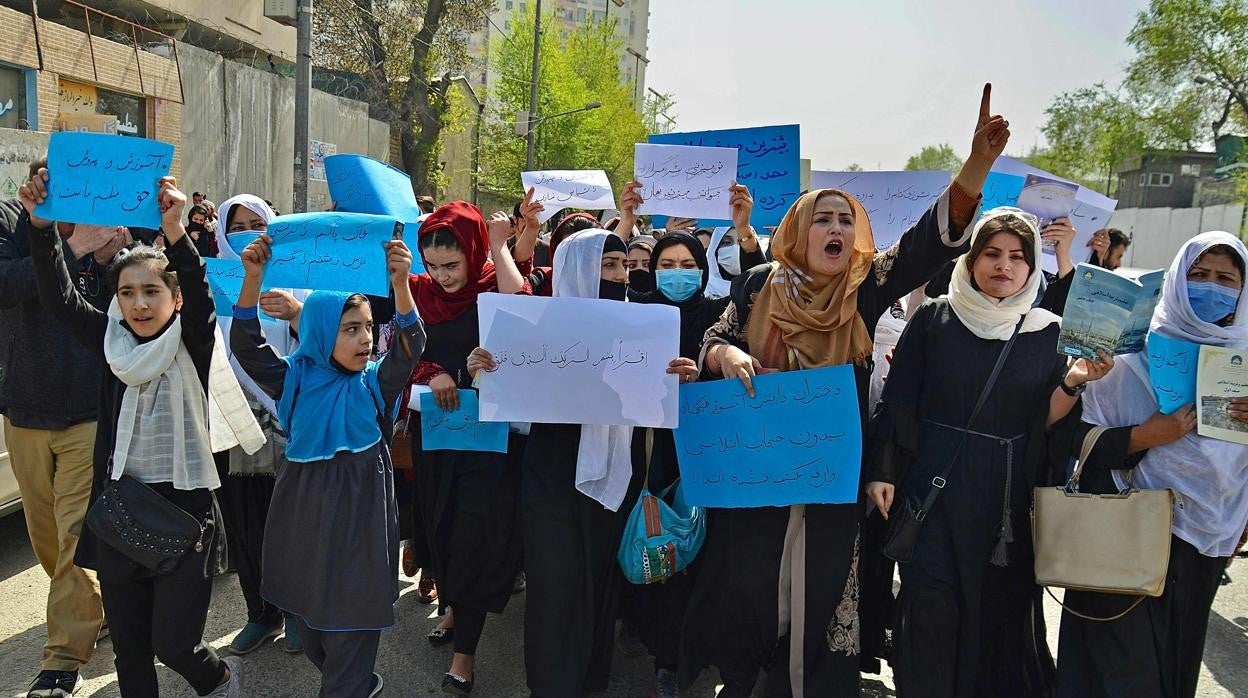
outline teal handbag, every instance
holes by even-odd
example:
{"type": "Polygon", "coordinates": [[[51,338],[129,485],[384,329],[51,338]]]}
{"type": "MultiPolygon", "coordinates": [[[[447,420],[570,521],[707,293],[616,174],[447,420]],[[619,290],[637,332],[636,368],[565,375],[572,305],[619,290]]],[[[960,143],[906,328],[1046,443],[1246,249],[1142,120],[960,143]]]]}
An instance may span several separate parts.
{"type": "Polygon", "coordinates": [[[706,533],[706,511],[701,507],[692,507],[685,502],[680,479],[656,495],[648,490],[649,463],[653,440],[652,431],[648,429],[646,439],[647,462],[646,466],[647,478],[638,500],[629,516],[617,555],[617,561],[629,582],[640,585],[665,581],[683,570],[693,561],[703,544],[706,533]],[[675,492],[671,506],[663,499],[675,488],[675,492]]]}

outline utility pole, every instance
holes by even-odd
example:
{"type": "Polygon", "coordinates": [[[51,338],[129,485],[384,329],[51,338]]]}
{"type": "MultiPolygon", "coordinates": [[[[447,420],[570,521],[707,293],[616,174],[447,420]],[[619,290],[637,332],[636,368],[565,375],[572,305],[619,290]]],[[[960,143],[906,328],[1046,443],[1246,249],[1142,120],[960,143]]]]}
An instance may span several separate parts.
{"type": "Polygon", "coordinates": [[[293,212],[307,212],[308,203],[309,116],[311,83],[311,67],[310,58],[312,31],[312,0],[297,0],[298,4],[296,67],[295,74],[294,176],[293,212]]]}
{"type": "Polygon", "coordinates": [[[531,73],[530,98],[528,120],[526,167],[526,171],[533,171],[535,156],[535,131],[538,107],[538,89],[539,67],[541,32],[541,0],[535,0],[535,17],[532,68],[531,73]]]}

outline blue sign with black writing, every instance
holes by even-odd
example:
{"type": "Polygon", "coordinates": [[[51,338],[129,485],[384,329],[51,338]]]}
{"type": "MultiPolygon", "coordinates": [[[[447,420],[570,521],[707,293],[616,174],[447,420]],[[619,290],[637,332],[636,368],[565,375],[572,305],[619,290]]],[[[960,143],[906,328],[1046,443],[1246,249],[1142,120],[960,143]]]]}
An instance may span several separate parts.
{"type": "Polygon", "coordinates": [[[156,229],[160,228],[161,214],[157,200],[158,180],[169,174],[174,152],[174,145],[153,140],[98,133],[74,132],[58,132],[51,135],[48,152],[48,198],[34,210],[35,216],[61,222],[97,225],[119,225],[140,228],[156,229]]]}
{"type": "Polygon", "coordinates": [[[751,399],[738,378],[686,385],[680,388],[679,426],[674,432],[679,466],[687,502],[696,506],[736,508],[804,504],[837,504],[857,502],[862,453],[861,421],[853,366],[845,365],[755,376],[756,395],[751,399]]]}
{"type": "MultiPolygon", "coordinates": [[[[648,143],[738,148],[738,154],[736,182],[748,187],[755,201],[750,223],[763,234],[762,226],[777,226],[801,192],[800,145],[800,129],[797,124],[748,128],[680,133],[656,134],[648,136],[648,143]]],[[[699,225],[705,227],[731,225],[731,220],[699,220],[699,225]]]]}
{"type": "Polygon", "coordinates": [[[1192,342],[1171,338],[1151,331],[1146,338],[1146,349],[1150,382],[1162,414],[1172,414],[1185,405],[1194,404],[1197,392],[1197,374],[1200,345],[1192,342]]]}
{"type": "Polygon", "coordinates": [[[391,165],[362,155],[352,154],[341,154],[325,157],[327,186],[336,211],[391,216],[406,223],[415,223],[422,214],[415,197],[409,176],[391,165]]]}
{"type": "Polygon", "coordinates": [[[509,422],[480,422],[478,393],[474,390],[460,389],[458,410],[446,413],[437,403],[432,393],[419,394],[422,447],[423,451],[450,450],[483,451],[506,453],[508,444],[509,422]]]}
{"type": "MultiPolygon", "coordinates": [[[[303,213],[279,216],[271,220],[266,231],[272,239],[272,256],[266,269],[265,282],[272,287],[353,292],[385,297],[390,292],[384,244],[403,232],[405,225],[393,217],[337,212],[331,213],[303,213]]],[[[237,234],[228,235],[230,246],[238,253],[257,235],[237,234]]]]}

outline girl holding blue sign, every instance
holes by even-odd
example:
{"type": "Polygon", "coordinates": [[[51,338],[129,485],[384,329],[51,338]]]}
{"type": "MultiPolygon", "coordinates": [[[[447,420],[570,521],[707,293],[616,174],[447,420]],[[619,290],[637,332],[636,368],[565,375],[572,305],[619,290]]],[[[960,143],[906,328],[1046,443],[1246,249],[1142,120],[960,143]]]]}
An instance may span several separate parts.
{"type": "Polygon", "coordinates": [[[320,696],[375,696],[381,692],[382,677],[373,672],[381,630],[394,626],[398,586],[398,525],[389,442],[394,423],[395,404],[425,343],[425,334],[407,283],[413,256],[401,239],[386,242],[386,262],[396,305],[400,339],[381,362],[371,361],[373,338],[371,309],[363,294],[317,291],[308,296],[299,318],[300,347],[285,357],[267,343],[258,318],[259,290],[271,252],[269,235],[262,233],[241,255],[246,274],[231,328],[231,344],[238,363],[276,404],[277,419],[288,435],[285,463],[277,478],[265,530],[261,592],[264,598],[296,620],[306,654],[322,674],[320,696]]]}
{"type": "Polygon", "coordinates": [[[186,200],[172,177],[160,178],[150,213],[157,213],[167,244],[165,252],[139,247],[116,259],[109,271],[117,294],[106,314],[88,304],[69,277],[56,227],[34,217],[35,206],[47,197],[45,168],[21,188],[20,197],[31,217],[31,248],[39,294],[44,307],[105,358],[111,369],[100,386],[101,424],[96,433],[91,507],[81,532],[75,563],[98,574],[105,613],[110,622],[120,692],[128,697],[153,698],[160,693],[154,663],[157,657],[189,683],[198,695],[238,698],[242,691],[242,663],[236,658],[221,660],[202,640],[211,597],[213,574],[223,568],[225,543],[214,492],[220,485],[211,450],[241,444],[254,453],[265,442],[226,360],[203,265],[181,221],[186,200]]]}
{"type": "MultiPolygon", "coordinates": [[[[1154,373],[1147,351],[1123,356],[1105,379],[1089,386],[1084,396],[1081,428],[1067,449],[1078,453],[1085,432],[1093,426],[1107,427],[1084,464],[1080,490],[1093,493],[1116,493],[1128,486],[1144,489],[1173,488],[1183,505],[1174,508],[1168,572],[1163,595],[1145,598],[1132,612],[1109,622],[1090,622],[1070,611],[1102,619],[1120,615],[1136,599],[1114,594],[1067,591],[1060,629],[1057,671],[1057,697],[1066,698],[1090,696],[1187,697],[1196,696],[1210,612],[1222,575],[1248,524],[1248,446],[1197,434],[1196,412],[1189,403],[1165,415],[1154,388],[1154,373]]],[[[1176,341],[1241,350],[1248,356],[1248,287],[1245,283],[1248,249],[1234,234],[1208,231],[1186,242],[1170,265],[1151,324],[1149,342],[1158,335],[1176,341]]],[[[1236,398],[1227,407],[1227,417],[1248,425],[1248,399],[1236,398]]]]}
{"type": "MultiPolygon", "coordinates": [[[[475,655],[488,613],[502,613],[512,593],[520,563],[518,458],[523,439],[513,434],[508,446],[509,454],[486,450],[425,450],[420,427],[410,428],[415,482],[414,510],[427,541],[430,558],[421,571],[437,580],[437,599],[442,620],[426,637],[433,646],[453,644],[454,654],[442,684],[445,691],[463,695],[472,691],[475,679],[475,655]]],[[[479,343],[477,297],[488,292],[531,295],[531,288],[512,260],[506,244],[511,224],[505,213],[495,213],[487,224],[477,206],[456,200],[437,209],[420,225],[418,245],[427,271],[410,277],[410,288],[429,335],[412,378],[413,391],[430,390],[439,407],[449,414],[460,410],[460,392],[473,389],[466,358],[479,343]]]]}
{"type": "MultiPolygon", "coordinates": [[[[893,302],[928,281],[948,262],[966,250],[984,181],[1009,138],[1008,122],[989,113],[990,86],[985,86],[969,158],[951,185],[897,244],[877,254],[867,211],[852,195],[836,190],[816,190],[801,197],[788,211],[770,242],[775,263],[749,270],[733,281],[728,308],[707,334],[699,359],[707,377],[738,378],[753,395],[752,377],[759,372],[853,364],[864,421],[870,376],[874,323],[893,302]]],[[[712,510],[701,566],[685,622],[681,658],[681,684],[688,687],[705,665],[717,664],[725,687],[720,696],[749,696],[759,671],[766,667],[771,691],[796,695],[857,696],[859,692],[859,525],[863,509],[858,503],[712,510]]]]}

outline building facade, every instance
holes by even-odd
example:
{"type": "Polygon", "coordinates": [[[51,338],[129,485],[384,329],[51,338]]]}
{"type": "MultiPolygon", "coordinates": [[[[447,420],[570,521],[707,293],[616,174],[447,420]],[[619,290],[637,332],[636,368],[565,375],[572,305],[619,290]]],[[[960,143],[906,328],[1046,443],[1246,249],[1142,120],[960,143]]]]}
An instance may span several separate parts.
{"type": "MultiPolygon", "coordinates": [[[[544,23],[553,9],[558,25],[554,30],[565,33],[588,22],[615,21],[615,35],[622,43],[619,62],[621,82],[635,85],[637,104],[644,99],[648,58],[649,0],[543,0],[542,6],[544,23]]],[[[489,54],[491,42],[499,39],[511,31],[513,17],[518,13],[522,15],[532,11],[533,0],[498,0],[497,9],[484,20],[481,29],[469,38],[468,45],[471,64],[465,74],[475,89],[488,95],[491,87],[501,77],[489,54]]]]}
{"type": "Polygon", "coordinates": [[[1195,205],[1199,182],[1213,179],[1217,163],[1217,154],[1212,152],[1188,151],[1158,151],[1124,161],[1118,168],[1119,180],[1117,194],[1119,208],[1187,208],[1195,205]]]}

